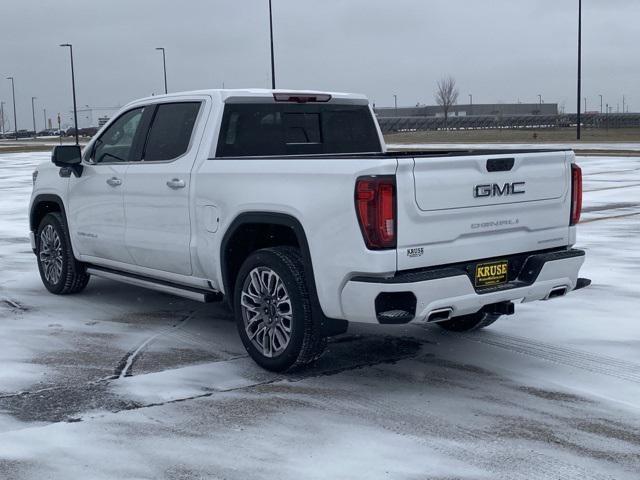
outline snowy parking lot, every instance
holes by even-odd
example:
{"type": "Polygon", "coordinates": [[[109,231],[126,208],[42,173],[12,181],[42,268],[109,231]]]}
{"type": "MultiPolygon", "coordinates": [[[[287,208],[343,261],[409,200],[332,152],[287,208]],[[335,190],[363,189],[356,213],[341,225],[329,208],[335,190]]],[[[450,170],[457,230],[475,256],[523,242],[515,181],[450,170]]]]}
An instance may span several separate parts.
{"type": "Polygon", "coordinates": [[[81,295],[56,297],[44,290],[29,244],[27,210],[34,166],[50,157],[47,153],[0,154],[0,479],[126,479],[130,478],[319,479],[338,478],[443,479],[638,479],[640,462],[640,157],[580,157],[585,179],[585,208],[577,246],[588,251],[582,275],[593,280],[593,286],[560,299],[516,306],[516,316],[501,319],[485,331],[471,334],[447,334],[434,326],[352,326],[347,334],[331,340],[327,353],[307,370],[286,376],[263,372],[248,358],[237,335],[231,314],[223,306],[202,304],[96,278],[81,295]]]}

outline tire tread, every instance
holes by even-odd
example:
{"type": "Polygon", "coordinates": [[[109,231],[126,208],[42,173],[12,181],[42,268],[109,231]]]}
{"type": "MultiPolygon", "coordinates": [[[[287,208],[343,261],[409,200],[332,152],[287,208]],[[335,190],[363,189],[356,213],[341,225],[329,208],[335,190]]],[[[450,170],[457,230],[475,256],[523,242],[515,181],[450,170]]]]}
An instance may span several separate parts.
{"type": "Polygon", "coordinates": [[[321,356],[327,345],[327,338],[321,335],[319,325],[313,320],[311,304],[303,261],[299,249],[292,247],[284,246],[282,247],[275,247],[266,249],[275,255],[289,268],[302,292],[304,308],[305,328],[303,341],[301,350],[295,363],[291,366],[289,370],[295,370],[309,364],[321,356]]]}

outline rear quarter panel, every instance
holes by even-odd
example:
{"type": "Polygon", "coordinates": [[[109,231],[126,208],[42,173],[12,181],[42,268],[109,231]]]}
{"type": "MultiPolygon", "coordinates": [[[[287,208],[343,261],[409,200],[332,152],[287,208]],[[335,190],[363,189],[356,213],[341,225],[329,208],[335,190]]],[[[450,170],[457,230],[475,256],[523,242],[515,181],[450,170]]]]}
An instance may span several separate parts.
{"type": "Polygon", "coordinates": [[[211,159],[202,163],[192,181],[196,197],[196,206],[214,206],[219,216],[219,227],[215,233],[210,231],[204,226],[211,221],[206,219],[202,209],[196,207],[197,249],[197,267],[205,277],[218,279],[217,288],[223,290],[221,265],[217,258],[223,236],[236,217],[245,212],[270,212],[286,214],[298,220],[303,227],[309,246],[319,300],[325,315],[334,318],[341,318],[340,293],[347,280],[355,275],[393,273],[396,269],[396,250],[377,252],[366,249],[357,219],[354,204],[354,191],[356,179],[364,175],[394,175],[398,162],[395,158],[377,159],[333,159],[327,158],[247,159],[211,159]]]}

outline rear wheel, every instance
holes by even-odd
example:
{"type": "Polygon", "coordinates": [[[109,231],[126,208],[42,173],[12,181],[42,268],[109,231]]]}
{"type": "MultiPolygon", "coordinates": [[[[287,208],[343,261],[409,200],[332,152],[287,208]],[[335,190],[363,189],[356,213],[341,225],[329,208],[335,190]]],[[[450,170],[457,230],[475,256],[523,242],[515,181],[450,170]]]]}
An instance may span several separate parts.
{"type": "Polygon", "coordinates": [[[66,224],[62,216],[58,213],[49,213],[42,220],[39,226],[36,237],[36,250],[38,267],[43,284],[53,294],[71,294],[81,292],[86,286],[90,277],[86,272],[85,266],[74,258],[66,224]]]}
{"type": "Polygon", "coordinates": [[[236,282],[234,300],[234,309],[238,330],[243,343],[249,354],[259,365],[268,370],[279,372],[305,365],[320,356],[326,346],[326,338],[321,335],[319,327],[313,319],[311,306],[304,268],[299,251],[291,247],[276,247],[256,251],[245,261],[240,270],[236,282]]]}
{"type": "Polygon", "coordinates": [[[447,331],[460,332],[467,332],[481,329],[487,327],[495,322],[501,315],[491,314],[480,312],[476,312],[478,313],[453,318],[453,319],[443,322],[436,323],[439,326],[447,331]]]}

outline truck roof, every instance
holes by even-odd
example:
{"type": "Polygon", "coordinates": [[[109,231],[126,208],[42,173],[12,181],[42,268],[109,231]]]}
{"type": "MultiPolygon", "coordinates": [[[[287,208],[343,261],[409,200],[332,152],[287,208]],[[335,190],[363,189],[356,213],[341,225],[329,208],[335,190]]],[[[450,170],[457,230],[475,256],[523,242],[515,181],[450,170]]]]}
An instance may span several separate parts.
{"type": "Polygon", "coordinates": [[[128,105],[145,101],[162,99],[163,98],[176,98],[188,96],[207,95],[223,103],[232,98],[273,98],[273,94],[287,94],[303,96],[324,95],[330,95],[333,101],[356,101],[359,103],[368,103],[368,98],[362,94],[308,90],[271,89],[247,88],[245,89],[208,89],[177,92],[166,94],[150,96],[132,101],[128,105]]]}

